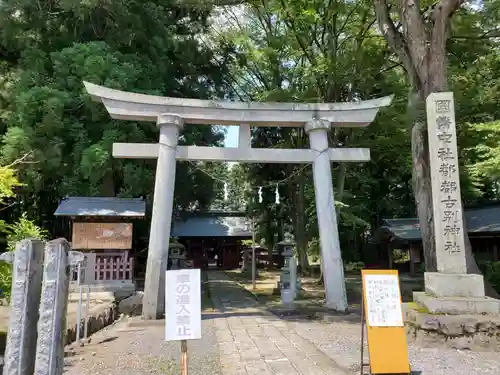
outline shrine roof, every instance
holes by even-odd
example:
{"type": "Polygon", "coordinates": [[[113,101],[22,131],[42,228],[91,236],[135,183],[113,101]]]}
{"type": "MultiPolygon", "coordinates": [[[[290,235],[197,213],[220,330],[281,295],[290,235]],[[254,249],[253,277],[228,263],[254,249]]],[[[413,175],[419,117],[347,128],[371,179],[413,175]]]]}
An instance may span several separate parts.
{"type": "Polygon", "coordinates": [[[180,219],[174,221],[172,225],[172,237],[242,237],[251,238],[252,234],[247,223],[247,218],[239,216],[226,216],[222,213],[218,216],[214,214],[201,216],[193,216],[185,217],[184,220],[180,219]]]}
{"type": "Polygon", "coordinates": [[[141,218],[145,217],[146,211],[146,205],[145,200],[138,198],[95,197],[67,197],[61,201],[54,214],[56,216],[80,216],[101,217],[137,217],[141,218]]]}
{"type": "MultiPolygon", "coordinates": [[[[471,207],[465,208],[465,215],[467,228],[470,235],[491,234],[500,234],[500,202],[494,202],[480,206],[471,207]]],[[[382,225],[377,231],[373,237],[372,242],[375,243],[390,241],[391,242],[397,241],[410,243],[421,241],[421,235],[420,224],[417,218],[403,218],[401,219],[384,219],[382,225]]]]}

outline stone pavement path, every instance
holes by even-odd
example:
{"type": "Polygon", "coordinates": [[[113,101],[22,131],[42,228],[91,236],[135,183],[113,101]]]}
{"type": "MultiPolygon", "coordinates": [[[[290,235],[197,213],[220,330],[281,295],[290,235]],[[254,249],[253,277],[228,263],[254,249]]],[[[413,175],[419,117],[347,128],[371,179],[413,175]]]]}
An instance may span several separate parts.
{"type": "Polygon", "coordinates": [[[308,340],[297,334],[290,324],[259,308],[255,299],[244,289],[222,272],[218,271],[211,271],[207,273],[211,298],[217,312],[212,316],[219,348],[222,375],[341,375],[347,374],[337,364],[308,340]]]}

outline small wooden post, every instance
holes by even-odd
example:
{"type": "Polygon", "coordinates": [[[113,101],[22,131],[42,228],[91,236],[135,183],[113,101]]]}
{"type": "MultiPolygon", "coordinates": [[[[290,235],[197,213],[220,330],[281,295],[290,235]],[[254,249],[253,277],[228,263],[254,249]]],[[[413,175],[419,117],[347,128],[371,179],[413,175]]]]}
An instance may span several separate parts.
{"type": "Polygon", "coordinates": [[[181,375],[188,375],[188,366],[187,347],[187,340],[181,340],[181,357],[180,361],[181,375]]]}

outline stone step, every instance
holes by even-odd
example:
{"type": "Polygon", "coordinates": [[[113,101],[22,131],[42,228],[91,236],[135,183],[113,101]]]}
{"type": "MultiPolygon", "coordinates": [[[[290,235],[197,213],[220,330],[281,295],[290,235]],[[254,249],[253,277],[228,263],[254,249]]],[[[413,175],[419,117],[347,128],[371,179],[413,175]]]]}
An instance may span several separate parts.
{"type": "MultiPolygon", "coordinates": [[[[90,300],[113,301],[115,300],[115,296],[114,292],[108,292],[102,291],[98,292],[94,291],[90,291],[90,300]]],[[[79,298],[79,293],[74,292],[69,294],[68,302],[78,302],[79,298]]],[[[84,302],[86,298],[86,294],[84,290],[82,298],[84,302]]]]}

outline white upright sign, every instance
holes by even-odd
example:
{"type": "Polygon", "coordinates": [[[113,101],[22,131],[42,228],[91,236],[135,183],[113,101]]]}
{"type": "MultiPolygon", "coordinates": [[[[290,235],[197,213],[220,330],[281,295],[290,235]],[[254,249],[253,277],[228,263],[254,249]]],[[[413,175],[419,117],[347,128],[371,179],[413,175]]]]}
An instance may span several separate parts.
{"type": "Polygon", "coordinates": [[[183,269],[166,271],[165,302],[166,330],[166,341],[173,341],[201,339],[201,281],[199,269],[183,269]]]}
{"type": "Polygon", "coordinates": [[[399,284],[397,275],[364,275],[365,280],[366,312],[368,319],[368,325],[371,327],[403,327],[403,322],[399,284]]]}
{"type": "Polygon", "coordinates": [[[459,176],[459,170],[454,103],[452,92],[431,93],[426,100],[427,113],[432,195],[437,267],[438,272],[449,273],[467,273],[466,264],[464,235],[462,215],[462,207],[459,176]]]}

